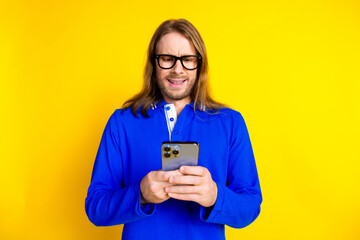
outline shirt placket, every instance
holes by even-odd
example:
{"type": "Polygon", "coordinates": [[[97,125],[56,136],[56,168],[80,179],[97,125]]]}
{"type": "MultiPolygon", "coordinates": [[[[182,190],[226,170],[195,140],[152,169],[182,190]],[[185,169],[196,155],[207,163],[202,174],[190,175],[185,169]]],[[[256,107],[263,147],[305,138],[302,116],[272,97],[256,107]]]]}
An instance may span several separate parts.
{"type": "Polygon", "coordinates": [[[175,125],[177,121],[177,117],[176,110],[174,104],[168,104],[164,105],[166,121],[169,135],[169,140],[172,141],[172,135],[175,125]]]}

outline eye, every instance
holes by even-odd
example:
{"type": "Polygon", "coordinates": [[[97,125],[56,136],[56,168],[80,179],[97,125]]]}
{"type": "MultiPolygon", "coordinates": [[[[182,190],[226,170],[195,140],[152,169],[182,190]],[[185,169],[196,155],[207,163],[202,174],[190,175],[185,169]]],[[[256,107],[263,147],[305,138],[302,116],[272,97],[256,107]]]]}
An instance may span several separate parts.
{"type": "Polygon", "coordinates": [[[183,62],[189,62],[187,63],[194,62],[195,61],[195,57],[185,57],[184,59],[183,57],[183,62]]]}
{"type": "Polygon", "coordinates": [[[169,56],[161,56],[161,60],[164,62],[169,62],[173,61],[173,57],[169,56]]]}

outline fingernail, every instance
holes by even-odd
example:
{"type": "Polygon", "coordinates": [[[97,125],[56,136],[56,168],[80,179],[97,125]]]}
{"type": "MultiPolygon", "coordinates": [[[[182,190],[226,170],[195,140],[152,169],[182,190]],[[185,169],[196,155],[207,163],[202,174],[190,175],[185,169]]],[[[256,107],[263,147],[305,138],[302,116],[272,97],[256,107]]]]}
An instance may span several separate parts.
{"type": "Polygon", "coordinates": [[[170,183],[174,182],[173,181],[173,177],[170,177],[169,180],[170,183]]]}

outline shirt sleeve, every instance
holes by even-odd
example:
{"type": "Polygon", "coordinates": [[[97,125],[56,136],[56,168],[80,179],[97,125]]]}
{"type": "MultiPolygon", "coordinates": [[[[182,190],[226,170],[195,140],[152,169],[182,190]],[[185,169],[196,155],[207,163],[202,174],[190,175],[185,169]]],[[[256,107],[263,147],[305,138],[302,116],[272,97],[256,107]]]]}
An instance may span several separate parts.
{"type": "Polygon", "coordinates": [[[85,201],[85,210],[90,221],[97,226],[108,226],[122,224],[138,220],[152,215],[155,210],[155,204],[140,205],[140,181],[124,187],[123,177],[122,156],[119,145],[121,138],[121,129],[118,125],[119,121],[116,120],[116,111],[110,118],[105,128],[96,157],[93,170],[91,181],[85,201]]]}
{"type": "Polygon", "coordinates": [[[217,183],[218,190],[218,194],[216,202],[214,206],[210,208],[200,207],[200,216],[203,221],[212,223],[225,224],[231,227],[238,228],[246,227],[256,219],[260,212],[260,206],[262,201],[262,197],[260,187],[254,156],[249,136],[245,123],[240,113],[233,126],[228,164],[227,185],[217,183]]]}

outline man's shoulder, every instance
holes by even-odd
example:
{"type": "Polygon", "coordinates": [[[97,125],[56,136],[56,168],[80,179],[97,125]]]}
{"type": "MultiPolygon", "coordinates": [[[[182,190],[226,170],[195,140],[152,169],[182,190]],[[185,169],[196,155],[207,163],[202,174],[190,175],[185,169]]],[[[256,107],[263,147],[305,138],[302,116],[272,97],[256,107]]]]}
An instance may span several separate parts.
{"type": "Polygon", "coordinates": [[[113,119],[117,121],[125,121],[123,122],[132,121],[136,121],[144,119],[148,119],[151,118],[152,112],[148,111],[147,110],[148,116],[144,116],[141,112],[141,108],[136,111],[134,115],[134,111],[133,113],[132,108],[129,107],[127,108],[119,108],[114,111],[111,116],[110,119],[113,119]]]}
{"type": "Polygon", "coordinates": [[[218,118],[231,119],[231,120],[242,119],[242,116],[240,112],[231,108],[227,107],[223,107],[215,111],[208,112],[208,115],[211,116],[218,118]]]}
{"type": "Polygon", "coordinates": [[[110,116],[108,120],[107,125],[110,129],[119,129],[125,127],[123,126],[127,126],[127,127],[142,123],[142,121],[138,119],[143,118],[139,113],[137,117],[132,113],[131,108],[119,108],[114,110],[114,111],[110,116]]]}
{"type": "Polygon", "coordinates": [[[241,113],[239,112],[238,111],[228,107],[222,107],[224,108],[220,108],[219,111],[225,113],[229,114],[230,115],[238,115],[241,113]]]}
{"type": "Polygon", "coordinates": [[[111,116],[112,117],[116,119],[123,119],[128,120],[141,117],[141,113],[138,111],[136,114],[138,115],[134,115],[131,108],[117,108],[119,109],[115,109],[115,110],[111,116]]]}
{"type": "Polygon", "coordinates": [[[130,107],[128,108],[121,108],[115,109],[114,113],[115,115],[124,116],[133,115],[130,107]]]}

